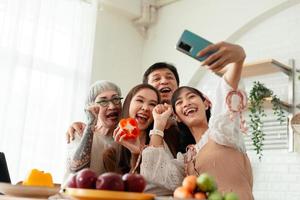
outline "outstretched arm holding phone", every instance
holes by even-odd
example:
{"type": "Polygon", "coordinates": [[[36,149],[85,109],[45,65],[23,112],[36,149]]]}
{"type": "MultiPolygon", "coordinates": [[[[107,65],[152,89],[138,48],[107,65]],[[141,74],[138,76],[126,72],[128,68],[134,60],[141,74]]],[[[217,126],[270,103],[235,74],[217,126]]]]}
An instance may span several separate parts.
{"type": "Polygon", "coordinates": [[[218,72],[225,71],[224,75],[223,75],[228,84],[234,89],[237,89],[240,80],[242,69],[243,64],[246,56],[244,51],[242,47],[241,46],[225,42],[218,42],[220,43],[213,44],[208,46],[204,49],[199,52],[198,55],[200,57],[210,52],[214,51],[215,53],[211,54],[202,64],[202,66],[208,66],[206,67],[214,72],[218,72]]]}

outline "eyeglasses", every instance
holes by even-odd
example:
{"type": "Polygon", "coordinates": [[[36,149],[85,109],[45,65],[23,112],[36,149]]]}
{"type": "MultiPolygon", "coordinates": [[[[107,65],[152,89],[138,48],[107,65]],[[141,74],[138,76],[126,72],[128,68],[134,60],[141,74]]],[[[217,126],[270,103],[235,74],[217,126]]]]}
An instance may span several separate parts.
{"type": "Polygon", "coordinates": [[[114,97],[110,99],[105,99],[95,102],[98,104],[103,107],[107,107],[109,104],[109,102],[111,102],[115,105],[120,105],[121,103],[121,99],[122,101],[123,97],[114,97]]]}

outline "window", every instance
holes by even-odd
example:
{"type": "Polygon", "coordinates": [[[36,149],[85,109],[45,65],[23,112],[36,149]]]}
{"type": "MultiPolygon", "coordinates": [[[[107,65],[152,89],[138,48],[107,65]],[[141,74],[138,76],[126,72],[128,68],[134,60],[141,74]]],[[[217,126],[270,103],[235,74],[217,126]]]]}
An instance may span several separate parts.
{"type": "Polygon", "coordinates": [[[66,144],[65,133],[70,123],[75,120],[83,120],[82,114],[84,102],[90,78],[97,7],[96,2],[87,3],[81,0],[1,0],[0,5],[0,88],[1,93],[0,104],[0,151],[5,152],[13,184],[23,179],[31,168],[36,168],[53,173],[55,182],[61,182],[64,171],[65,148],[66,144]]]}

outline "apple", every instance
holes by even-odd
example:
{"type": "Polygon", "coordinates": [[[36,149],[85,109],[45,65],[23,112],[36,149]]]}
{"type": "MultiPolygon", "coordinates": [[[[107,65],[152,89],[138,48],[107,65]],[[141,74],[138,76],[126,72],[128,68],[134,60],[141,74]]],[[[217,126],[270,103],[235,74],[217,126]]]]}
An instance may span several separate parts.
{"type": "Polygon", "coordinates": [[[223,200],[223,198],[220,192],[216,191],[215,191],[211,193],[210,193],[208,197],[208,200],[223,200]]]}
{"type": "Polygon", "coordinates": [[[224,196],[224,200],[239,200],[239,198],[237,194],[233,192],[228,192],[230,193],[226,193],[224,196]]]}
{"type": "Polygon", "coordinates": [[[103,190],[123,191],[124,191],[124,184],[121,175],[113,172],[106,172],[108,173],[104,173],[98,176],[96,183],[96,189],[103,190]]]}
{"type": "Polygon", "coordinates": [[[75,174],[71,176],[70,176],[67,182],[67,187],[72,188],[77,188],[76,180],[76,176],[78,175],[75,174]]]}
{"type": "Polygon", "coordinates": [[[85,168],[78,172],[78,174],[76,176],[76,184],[77,188],[84,188],[93,189],[95,188],[95,184],[97,179],[97,177],[96,173],[92,170],[88,168],[85,168]]]}
{"type": "Polygon", "coordinates": [[[201,174],[197,179],[196,182],[199,189],[203,192],[212,192],[216,190],[217,188],[216,182],[215,181],[213,177],[206,173],[201,174]]]}
{"type": "Polygon", "coordinates": [[[143,192],[146,186],[146,182],[143,176],[139,174],[133,173],[127,173],[122,176],[122,180],[124,181],[125,189],[126,191],[135,192],[143,192]]]}

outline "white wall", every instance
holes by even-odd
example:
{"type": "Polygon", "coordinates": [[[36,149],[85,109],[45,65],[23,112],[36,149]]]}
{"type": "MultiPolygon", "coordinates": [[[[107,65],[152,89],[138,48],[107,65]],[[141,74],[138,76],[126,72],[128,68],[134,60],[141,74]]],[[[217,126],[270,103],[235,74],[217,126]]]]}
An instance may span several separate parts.
{"type": "Polygon", "coordinates": [[[288,153],[283,150],[278,150],[274,151],[265,151],[264,156],[261,162],[258,161],[257,157],[253,151],[248,153],[252,166],[254,178],[254,192],[255,200],[300,200],[300,194],[299,190],[300,186],[300,162],[299,153],[288,153]]]}
{"type": "Polygon", "coordinates": [[[283,1],[283,0],[246,1],[234,0],[227,1],[217,0],[181,0],[177,2],[169,5],[160,9],[157,24],[149,30],[149,35],[146,41],[143,56],[143,64],[144,69],[154,62],[163,60],[175,63],[179,71],[182,84],[188,83],[196,70],[199,68],[199,63],[175,50],[175,46],[183,30],[188,29],[204,37],[213,42],[225,40],[234,32],[255,16],[283,1]]]}
{"type": "Polygon", "coordinates": [[[141,13],[141,1],[139,0],[98,0],[101,8],[109,9],[113,9],[113,10],[118,12],[118,13],[123,15],[131,19],[136,17],[140,15],[141,13]]]}
{"type": "MultiPolygon", "coordinates": [[[[120,86],[124,97],[129,89],[141,82],[142,78],[141,76],[142,70],[141,65],[141,61],[143,45],[143,39],[131,22],[131,20],[134,16],[127,12],[121,11],[117,9],[113,9],[109,6],[103,5],[100,9],[98,15],[94,52],[92,76],[92,82],[102,79],[113,81],[120,86]]],[[[134,15],[137,12],[133,12],[134,15]]]]}
{"type": "MultiPolygon", "coordinates": [[[[299,3],[276,14],[271,16],[267,19],[256,26],[243,35],[238,41],[243,45],[248,52],[248,60],[254,60],[266,58],[274,58],[288,64],[288,59],[292,58],[295,59],[296,68],[300,69],[300,50],[299,46],[300,42],[300,29],[298,28],[300,24],[300,1],[299,3]]],[[[254,155],[251,156],[255,177],[255,194],[261,199],[300,199],[300,194],[299,190],[300,184],[300,160],[299,153],[290,153],[279,151],[266,152],[262,163],[258,162],[254,155]],[[278,185],[280,182],[280,188],[278,185]]],[[[258,77],[255,80],[259,80],[270,88],[283,100],[287,100],[288,92],[288,83],[287,76],[281,73],[271,75],[258,77]]],[[[300,103],[300,92],[299,94],[300,81],[297,79],[295,93],[297,103],[300,103]]],[[[299,136],[295,135],[296,148],[299,150],[299,136]]],[[[253,79],[247,80],[245,81],[247,86],[251,85],[253,79]]]]}
{"type": "MultiPolygon", "coordinates": [[[[249,22],[264,13],[282,3],[287,2],[291,2],[295,4],[291,7],[268,17],[263,21],[256,20],[256,24],[252,24],[252,29],[245,32],[239,37],[235,37],[235,42],[241,44],[245,49],[247,53],[247,61],[252,61],[267,58],[274,58],[286,64],[289,58],[295,58],[297,69],[300,69],[300,25],[300,6],[299,1],[267,0],[242,1],[234,0],[229,1],[213,0],[182,0],[161,9],[159,13],[159,19],[157,24],[150,29],[148,37],[145,44],[142,64],[144,68],[156,61],[168,61],[174,63],[177,67],[179,71],[182,85],[190,83],[208,92],[213,90],[214,86],[214,77],[209,75],[195,76],[199,63],[175,50],[176,43],[183,29],[189,29],[214,42],[230,38],[237,31],[249,22]],[[194,77],[202,78],[199,83],[194,77]]],[[[259,162],[254,152],[249,152],[249,156],[252,163],[254,175],[254,194],[256,200],[293,199],[300,200],[300,192],[298,188],[300,187],[300,158],[299,153],[288,153],[287,150],[264,151],[263,161],[259,162]]],[[[287,77],[282,74],[276,74],[267,76],[257,77],[258,80],[262,81],[279,95],[282,99],[286,99],[287,95],[287,77]]],[[[299,83],[297,80],[296,99],[300,104],[299,83]]],[[[245,80],[246,88],[249,88],[252,80],[245,80]]],[[[299,136],[296,136],[297,147],[299,148],[299,136]]],[[[201,70],[203,74],[207,71],[201,70]]]]}

